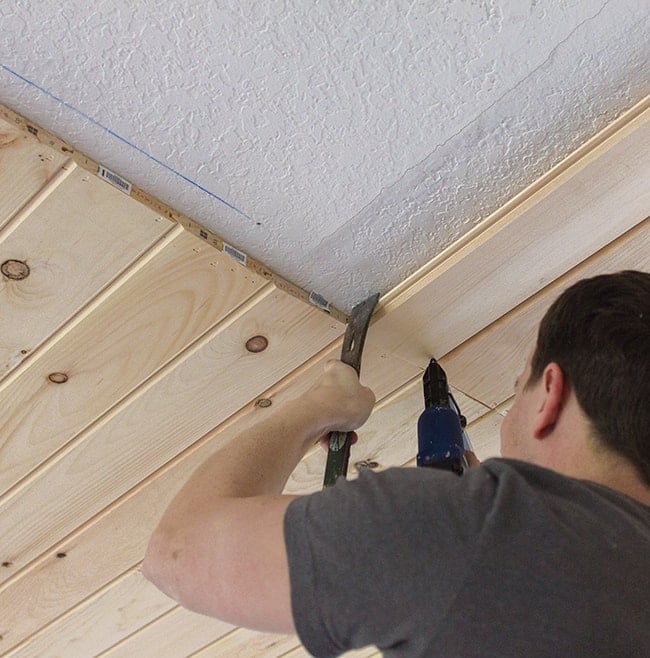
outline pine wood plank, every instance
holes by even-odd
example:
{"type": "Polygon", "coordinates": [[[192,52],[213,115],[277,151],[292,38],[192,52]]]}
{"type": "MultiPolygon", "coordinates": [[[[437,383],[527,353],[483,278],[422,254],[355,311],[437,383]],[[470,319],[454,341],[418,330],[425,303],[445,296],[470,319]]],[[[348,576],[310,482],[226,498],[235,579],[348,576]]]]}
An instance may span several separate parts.
{"type": "Polygon", "coordinates": [[[159,591],[136,570],[125,574],[109,587],[99,592],[81,606],[81,613],[77,610],[72,614],[64,616],[42,631],[3,655],[24,658],[58,657],[63,658],[87,658],[99,654],[122,638],[126,637],[135,629],[157,618],[175,606],[174,602],[159,591]]]}
{"type": "Polygon", "coordinates": [[[178,658],[200,650],[217,639],[233,631],[236,628],[224,622],[197,614],[177,606],[136,633],[101,654],[96,658],[178,658]]]}
{"type": "Polygon", "coordinates": [[[382,301],[372,331],[381,336],[385,348],[416,364],[433,355],[440,358],[489,324],[643,220],[650,206],[650,158],[650,109],[639,112],[637,107],[629,118],[624,117],[606,130],[607,139],[598,136],[578,152],[584,154],[579,158],[572,156],[549,172],[544,185],[535,184],[505,207],[472,232],[473,238],[459,248],[455,246],[408,279],[382,301]],[[544,270],[530,265],[542,258],[544,270]]]}
{"type": "Polygon", "coordinates": [[[0,230],[4,227],[15,213],[36,194],[41,190],[66,161],[65,155],[58,153],[40,144],[24,133],[19,128],[0,118],[0,191],[0,230]]]}
{"type": "Polygon", "coordinates": [[[222,658],[226,656],[234,658],[259,658],[263,656],[267,658],[278,658],[284,655],[288,651],[296,647],[298,640],[294,635],[284,635],[259,633],[245,629],[238,629],[207,646],[201,650],[191,654],[192,658],[222,658]]]}
{"type": "MultiPolygon", "coordinates": [[[[68,610],[124,571],[141,560],[149,537],[163,511],[175,493],[198,465],[207,459],[217,450],[272,410],[250,404],[189,448],[176,459],[148,478],[109,509],[76,530],[74,534],[52,548],[21,573],[19,564],[12,564],[7,572],[16,576],[0,588],[0,609],[7,609],[7,613],[0,617],[0,636],[4,637],[3,646],[12,646],[68,610]],[[41,600],[40,606],[28,617],[19,612],[34,600],[41,600]],[[66,560],[56,559],[57,552],[66,552],[66,560]],[[111,552],[105,551],[110,544],[111,552]]],[[[361,378],[381,395],[386,395],[403,381],[412,378],[415,369],[381,352],[368,338],[361,378]]],[[[284,380],[277,383],[261,395],[276,405],[293,398],[310,386],[322,370],[323,362],[340,351],[340,340],[335,341],[284,380]]],[[[322,471],[315,477],[322,479],[322,471]]]]}
{"type": "Polygon", "coordinates": [[[116,290],[86,317],[73,326],[50,348],[29,362],[9,386],[0,384],[0,492],[7,490],[59,449],[208,329],[267,283],[232,263],[231,259],[209,247],[178,226],[151,260],[127,275],[116,290]],[[63,385],[52,384],[47,377],[52,372],[64,372],[70,379],[63,385]]]}
{"type": "Polygon", "coordinates": [[[22,280],[12,280],[0,276],[0,307],[4,310],[0,316],[0,378],[15,367],[104,287],[143,253],[168,230],[171,224],[147,209],[137,206],[125,195],[77,168],[0,242],[0,263],[12,259],[26,262],[31,270],[29,276],[22,280]]]}
{"type": "Polygon", "coordinates": [[[547,309],[562,291],[580,279],[624,269],[637,269],[650,272],[650,218],[645,220],[532,297],[505,315],[481,333],[441,360],[450,380],[463,391],[490,407],[497,406],[512,395],[515,377],[523,370],[528,352],[534,344],[539,323],[547,309]]]}
{"type": "MultiPolygon", "coordinates": [[[[380,656],[375,646],[370,646],[362,649],[347,652],[341,655],[342,658],[369,658],[372,656],[380,656]]],[[[286,654],[281,658],[311,658],[312,654],[308,653],[302,645],[286,654]]]]}
{"type": "Polygon", "coordinates": [[[19,569],[91,517],[239,409],[270,385],[289,373],[340,333],[339,325],[323,314],[269,287],[153,377],[57,455],[38,476],[22,483],[0,506],[0,560],[11,562],[19,569]],[[268,337],[269,347],[258,355],[247,352],[244,345],[247,339],[258,334],[268,337]]]}

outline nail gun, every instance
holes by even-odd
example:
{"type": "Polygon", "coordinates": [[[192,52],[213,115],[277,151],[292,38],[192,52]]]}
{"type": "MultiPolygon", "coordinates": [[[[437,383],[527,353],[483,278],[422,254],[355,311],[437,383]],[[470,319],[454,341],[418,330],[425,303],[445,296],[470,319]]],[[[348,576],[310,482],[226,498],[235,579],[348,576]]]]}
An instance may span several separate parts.
{"type": "Polygon", "coordinates": [[[472,450],[465,428],[467,422],[449,389],[445,372],[435,359],[431,359],[423,377],[425,409],[418,419],[418,443],[417,466],[433,467],[448,470],[460,475],[469,467],[465,454],[465,450],[472,450]]]}

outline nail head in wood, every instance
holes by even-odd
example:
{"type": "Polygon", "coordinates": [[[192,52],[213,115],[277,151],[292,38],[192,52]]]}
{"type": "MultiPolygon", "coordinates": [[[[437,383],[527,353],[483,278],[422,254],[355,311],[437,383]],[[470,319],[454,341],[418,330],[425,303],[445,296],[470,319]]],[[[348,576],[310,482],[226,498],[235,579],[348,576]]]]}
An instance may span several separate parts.
{"type": "Polygon", "coordinates": [[[354,465],[357,471],[361,470],[365,468],[370,469],[375,469],[379,467],[379,463],[373,460],[362,460],[361,461],[357,461],[354,465]]]}
{"type": "Polygon", "coordinates": [[[258,353],[264,351],[268,346],[268,340],[265,336],[258,335],[249,339],[246,343],[246,348],[249,352],[254,353],[258,353]]]}
{"type": "Polygon", "coordinates": [[[61,384],[67,382],[69,378],[67,374],[60,372],[54,372],[49,375],[48,378],[49,381],[56,384],[61,384]]]}
{"type": "Polygon", "coordinates": [[[19,260],[9,259],[0,265],[0,270],[5,277],[12,280],[22,280],[28,277],[30,273],[30,267],[24,262],[19,260]]]}

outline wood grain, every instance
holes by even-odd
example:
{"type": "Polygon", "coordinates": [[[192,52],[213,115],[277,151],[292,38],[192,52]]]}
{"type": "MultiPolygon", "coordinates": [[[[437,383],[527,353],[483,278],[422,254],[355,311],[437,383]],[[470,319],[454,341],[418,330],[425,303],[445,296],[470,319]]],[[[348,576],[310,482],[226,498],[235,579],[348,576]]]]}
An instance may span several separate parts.
{"type": "MultiPolygon", "coordinates": [[[[379,404],[367,422],[359,431],[359,442],[351,448],[349,479],[354,479],[358,473],[355,463],[371,463],[378,470],[401,465],[414,458],[417,452],[417,421],[424,408],[421,377],[418,377],[400,388],[379,404]]],[[[311,493],[321,489],[326,456],[323,450],[316,450],[305,457],[292,474],[286,488],[287,493],[294,494],[311,493]]],[[[466,397],[456,389],[454,395],[469,424],[489,412],[488,408],[466,397]]]]}
{"type": "Polygon", "coordinates": [[[298,641],[296,637],[291,635],[264,634],[244,629],[238,629],[205,647],[201,650],[191,654],[192,658],[222,658],[226,655],[230,658],[258,658],[262,655],[266,658],[279,658],[297,646],[298,641]]]}
{"type": "MultiPolygon", "coordinates": [[[[170,235],[153,213],[84,171],[68,165],[58,155],[21,179],[0,201],[0,255],[28,253],[33,274],[23,282],[0,281],[0,376],[7,374],[0,388],[0,475],[10,488],[0,502],[0,654],[20,656],[132,655],[207,656],[303,656],[295,637],[271,636],[240,630],[184,611],[143,581],[137,569],[148,538],[167,503],[197,465],[271,411],[254,405],[257,396],[269,399],[273,408],[309,387],[328,358],[337,356],[343,326],[270,287],[259,291],[249,272],[235,265],[215,271],[204,243],[170,235]],[[242,344],[255,333],[269,336],[270,348],[258,356],[247,353],[242,344]],[[75,374],[63,387],[43,387],[43,376],[55,369],[75,374]],[[169,245],[186,244],[175,259],[169,245]]],[[[380,400],[353,453],[353,460],[376,460],[382,466],[414,461],[415,422],[422,408],[419,375],[431,356],[440,357],[452,383],[471,397],[458,399],[470,420],[469,434],[481,459],[498,454],[498,429],[536,325],[548,303],[569,283],[591,273],[629,267],[649,269],[648,188],[648,112],[637,108],[559,166],[385,298],[368,336],[361,379],[376,390],[380,400]]],[[[294,473],[287,489],[303,492],[319,488],[325,456],[315,448],[294,473]]],[[[23,166],[7,153],[24,154],[23,138],[0,150],[0,182],[23,166]]],[[[379,655],[371,647],[349,656],[379,655]]],[[[32,155],[47,146],[31,141],[32,155]]]]}
{"type": "Polygon", "coordinates": [[[467,394],[491,407],[499,405],[512,395],[514,381],[523,368],[528,353],[535,343],[538,325],[547,309],[562,291],[580,279],[624,269],[637,269],[650,272],[650,219],[645,219],[626,233],[511,311],[495,322],[488,328],[441,360],[451,381],[467,394]]]}
{"type": "Polygon", "coordinates": [[[638,185],[641,180],[650,180],[650,110],[646,110],[567,168],[558,167],[558,173],[532,195],[523,194],[521,202],[496,221],[486,219],[487,229],[478,228],[475,238],[448,256],[435,259],[436,263],[415,274],[382,301],[372,330],[387,350],[416,364],[430,355],[441,357],[584,260],[626,231],[644,220],[650,206],[650,185],[638,185]],[[543,268],[534,266],[543,258],[543,268]]]}
{"type": "MultiPolygon", "coordinates": [[[[0,585],[0,609],[7,608],[7,613],[0,618],[0,635],[4,637],[4,646],[11,646],[67,610],[142,559],[148,538],[168,503],[196,467],[223,446],[285,401],[296,397],[313,383],[323,368],[323,363],[339,350],[339,338],[305,364],[260,395],[271,400],[273,407],[265,408],[250,404],[183,452],[95,518],[82,525],[69,537],[53,546],[21,573],[19,564],[12,564],[7,572],[15,575],[4,586],[0,585]],[[34,600],[40,600],[42,604],[27,617],[19,611],[34,600]],[[68,555],[65,560],[57,560],[55,554],[62,551],[68,555]],[[109,553],[105,549],[107,544],[113,548],[109,553]]],[[[403,363],[376,349],[369,339],[362,369],[362,377],[366,383],[385,396],[405,379],[412,377],[414,369],[411,365],[404,371],[403,363]]],[[[314,475],[313,482],[322,478],[322,470],[314,475]]]]}
{"type": "Polygon", "coordinates": [[[230,259],[212,249],[178,227],[151,261],[127,273],[108,297],[87,316],[67,329],[64,335],[44,352],[36,356],[9,385],[0,388],[0,494],[14,485],[113,406],[266,283],[262,278],[235,270],[230,259]],[[65,373],[68,379],[63,386],[48,381],[48,374],[58,372],[65,373]]]}
{"type": "Polygon", "coordinates": [[[235,628],[227,623],[191,612],[178,606],[168,612],[144,627],[138,632],[101,654],[101,658],[177,658],[186,656],[202,649],[228,633],[232,632],[235,628]]]}
{"type": "Polygon", "coordinates": [[[0,191],[0,230],[22,206],[41,190],[66,161],[66,157],[40,144],[21,131],[19,127],[13,125],[0,118],[0,191]]]}
{"type": "Polygon", "coordinates": [[[83,603],[75,614],[65,615],[22,644],[2,655],[26,658],[60,657],[65,658],[86,658],[97,655],[114,644],[118,640],[127,636],[134,630],[155,619],[175,606],[174,602],[159,591],[137,571],[132,571],[121,576],[118,580],[83,603]]]}
{"type": "Polygon", "coordinates": [[[22,223],[0,242],[0,263],[10,259],[24,261],[31,268],[27,279],[14,281],[0,276],[0,307],[4,310],[0,315],[0,377],[4,376],[85,305],[167,231],[170,224],[147,209],[134,207],[128,197],[77,168],[22,223]]]}
{"type": "Polygon", "coordinates": [[[151,378],[71,443],[35,477],[26,479],[0,506],[0,560],[22,567],[201,437],[330,342],[340,333],[340,327],[325,315],[284,294],[267,287],[247,304],[151,378]],[[264,334],[269,340],[269,349],[259,354],[249,354],[244,346],[248,337],[264,334]]]}

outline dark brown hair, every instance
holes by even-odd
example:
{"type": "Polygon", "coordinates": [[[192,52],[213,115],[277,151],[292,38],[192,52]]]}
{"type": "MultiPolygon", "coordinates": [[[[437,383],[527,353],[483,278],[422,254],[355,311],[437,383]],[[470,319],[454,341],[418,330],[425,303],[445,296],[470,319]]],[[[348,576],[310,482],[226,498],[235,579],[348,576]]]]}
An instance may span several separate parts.
{"type": "Polygon", "coordinates": [[[552,361],[558,364],[574,389],[577,400],[591,422],[595,438],[610,450],[623,456],[635,465],[647,485],[650,481],[650,274],[638,271],[624,271],[614,274],[602,275],[580,281],[563,292],[547,311],[539,327],[537,343],[531,364],[531,373],[527,386],[538,382],[546,365],[552,361]]]}

